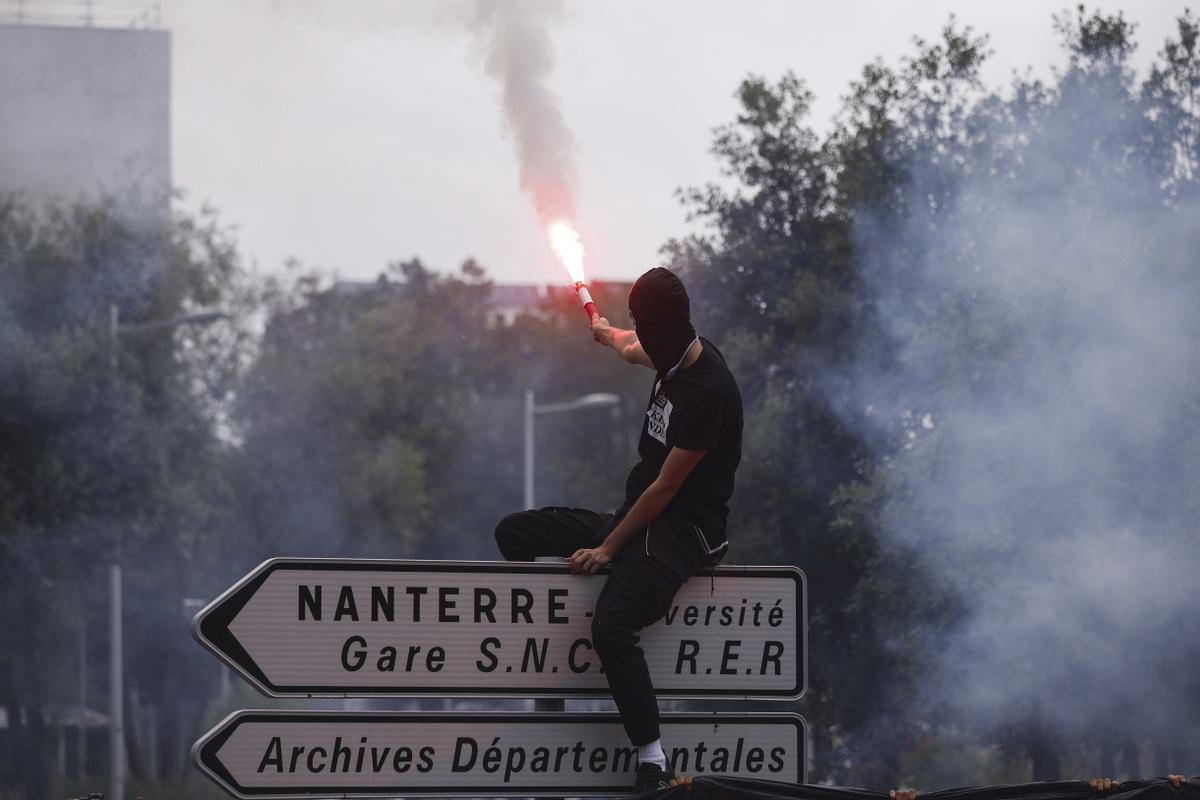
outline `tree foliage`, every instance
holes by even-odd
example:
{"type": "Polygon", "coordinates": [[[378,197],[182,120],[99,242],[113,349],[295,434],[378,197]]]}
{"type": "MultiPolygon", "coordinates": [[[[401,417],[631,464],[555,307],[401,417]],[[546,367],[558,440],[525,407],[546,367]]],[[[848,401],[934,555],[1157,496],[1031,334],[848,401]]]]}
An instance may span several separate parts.
{"type": "MultiPolygon", "coordinates": [[[[0,595],[10,623],[0,628],[0,687],[10,723],[4,783],[27,786],[30,796],[47,796],[50,743],[45,710],[77,705],[80,658],[90,660],[89,705],[100,706],[105,691],[94,667],[105,660],[108,564],[123,564],[128,597],[161,599],[127,604],[129,684],[172,711],[163,728],[187,732],[194,720],[171,726],[177,714],[197,716],[201,703],[175,702],[196,674],[194,654],[181,636],[163,637],[163,631],[183,631],[184,615],[180,600],[205,581],[238,526],[226,473],[233,453],[214,433],[224,400],[246,354],[250,332],[228,321],[219,332],[145,326],[217,305],[236,313],[248,300],[231,247],[212,219],[130,221],[114,203],[35,210],[11,197],[0,202],[0,595]]],[[[183,768],[186,743],[169,734],[176,769],[183,768]]]]}
{"type": "MultiPolygon", "coordinates": [[[[1000,406],[1030,390],[1031,360],[1049,354],[1112,356],[1096,326],[1102,318],[1124,327],[1119,309],[1086,307],[1112,297],[1109,272],[1094,269],[1095,288],[1087,291],[1086,229],[1103,225],[1127,262],[1129,287],[1172,286],[1194,292],[1195,134],[1195,19],[1186,14],[1140,87],[1129,65],[1134,27],[1122,17],[1078,9],[1055,18],[1069,62],[1050,85],[1022,76],[1004,93],[985,88],[979,72],[989,53],[988,39],[951,21],[936,41],[914,40],[914,54],[895,67],[873,62],[852,86],[833,130],[822,139],[805,125],[811,97],[797,77],[746,79],[736,94],[741,110],[735,123],[715,131],[713,149],[728,181],[681,193],[702,233],[667,245],[672,262],[700,292],[703,318],[727,344],[747,393],[747,457],[736,497],[737,541],[754,560],[784,560],[805,566],[810,579],[813,690],[801,706],[814,725],[819,776],[881,788],[943,768],[913,758],[931,740],[1001,744],[1015,763],[1031,758],[1034,778],[1058,777],[1065,759],[1138,762],[1136,740],[1154,746],[1156,769],[1172,761],[1172,721],[1131,734],[1115,715],[1070,708],[1078,689],[1050,701],[1031,687],[1017,707],[983,723],[929,683],[943,678],[953,631],[973,629],[978,593],[1005,571],[1029,571],[1020,542],[1031,516],[1050,538],[1076,523],[1066,521],[1080,486],[1029,485],[1017,495],[1030,512],[972,506],[973,497],[941,498],[930,486],[964,484],[947,466],[963,467],[956,431],[988,422],[961,412],[1000,406]],[[1028,286],[996,293],[987,281],[1005,247],[1028,286]],[[955,526],[955,508],[930,504],[930,496],[980,513],[957,546],[927,534],[955,526]],[[988,295],[1028,298],[1018,305],[997,305],[988,295]],[[1043,220],[1065,220],[1060,230],[1044,230],[1043,220]]],[[[1189,433],[1173,445],[1147,440],[1127,449],[1125,480],[1113,484],[1135,511],[1120,519],[1154,540],[1164,512],[1186,516],[1188,492],[1175,475],[1195,476],[1196,439],[1189,433]]],[[[1082,653],[1055,658],[1126,710],[1138,693],[1113,682],[1082,653]]],[[[1191,399],[1157,413],[1174,432],[1192,431],[1196,422],[1193,386],[1180,396],[1191,399]]],[[[1189,692],[1192,679],[1171,660],[1154,677],[1177,697],[1189,692]]],[[[1190,537],[1180,525],[1170,539],[1186,561],[1190,537]]],[[[988,447],[977,447],[978,471],[986,475],[988,447]]],[[[961,767],[942,772],[966,783],[973,776],[961,767]]],[[[1097,251],[1107,270],[1115,256],[1097,251]]]]}

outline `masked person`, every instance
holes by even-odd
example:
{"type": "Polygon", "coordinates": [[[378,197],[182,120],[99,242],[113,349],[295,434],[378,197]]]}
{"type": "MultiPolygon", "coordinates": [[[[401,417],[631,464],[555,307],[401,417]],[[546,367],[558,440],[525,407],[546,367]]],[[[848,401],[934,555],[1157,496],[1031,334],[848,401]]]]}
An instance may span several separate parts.
{"type": "Polygon", "coordinates": [[[563,507],[550,507],[510,514],[497,525],[496,538],[501,552],[507,560],[528,561],[543,556],[567,557],[572,573],[592,574],[606,565],[612,565],[593,614],[592,642],[604,668],[623,725],[639,756],[635,792],[667,787],[673,778],[661,743],[658,704],[639,640],[639,631],[665,616],[678,589],[698,570],[717,564],[727,551],[726,524],[736,469],[740,461],[743,419],[740,391],[719,350],[710,342],[697,336],[690,321],[690,302],[684,285],[673,272],[657,266],[641,276],[631,288],[628,306],[635,330],[618,329],[601,317],[591,323],[595,340],[614,349],[625,361],[655,370],[655,378],[638,445],[640,459],[627,477],[624,504],[613,514],[563,507]]]}

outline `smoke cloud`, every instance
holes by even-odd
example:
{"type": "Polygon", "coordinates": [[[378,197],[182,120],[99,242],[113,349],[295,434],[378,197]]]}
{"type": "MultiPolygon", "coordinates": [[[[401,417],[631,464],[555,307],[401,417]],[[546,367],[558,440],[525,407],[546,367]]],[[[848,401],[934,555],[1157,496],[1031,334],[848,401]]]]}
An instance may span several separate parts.
{"type": "Polygon", "coordinates": [[[1068,70],[1056,91],[974,109],[968,143],[940,143],[911,159],[900,215],[862,208],[856,220],[856,244],[867,267],[865,299],[877,309],[878,330],[862,339],[854,368],[828,385],[844,416],[894,455],[884,467],[883,536],[891,553],[918,554],[939,585],[962,602],[962,615],[949,629],[908,631],[896,648],[923,648],[933,671],[917,688],[923,707],[949,709],[953,717],[989,730],[1034,719],[1060,735],[1074,733],[1088,741],[1133,735],[1174,746],[1194,740],[1195,669],[1200,538],[1196,534],[1200,472],[1198,329],[1200,207],[1183,150],[1171,144],[1152,151],[1136,87],[1126,88],[1116,68],[1104,76],[1068,70]]]}
{"type": "Polygon", "coordinates": [[[543,225],[556,218],[575,219],[574,197],[577,175],[573,159],[573,138],[564,120],[555,95],[547,84],[554,65],[554,52],[547,26],[561,14],[561,3],[549,0],[498,3],[479,0],[471,8],[467,24],[486,71],[501,86],[501,104],[518,160],[520,187],[531,195],[543,225]]]}

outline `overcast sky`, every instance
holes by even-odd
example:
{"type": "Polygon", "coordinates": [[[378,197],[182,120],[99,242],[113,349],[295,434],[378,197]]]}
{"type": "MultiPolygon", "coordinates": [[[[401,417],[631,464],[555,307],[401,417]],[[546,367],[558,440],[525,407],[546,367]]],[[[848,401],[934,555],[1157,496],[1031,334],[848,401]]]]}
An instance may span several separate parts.
{"type": "MultiPolygon", "coordinates": [[[[518,188],[516,161],[499,111],[497,85],[486,76],[450,3],[391,0],[173,0],[173,181],[186,192],[185,208],[211,203],[237,231],[243,251],[262,271],[277,271],[290,256],[350,279],[374,279],[389,262],[416,256],[435,269],[452,270],[473,256],[500,282],[560,282],[564,274],[548,253],[529,199],[518,188]]],[[[877,55],[892,63],[911,50],[912,36],[935,37],[950,15],[991,35],[994,54],[985,77],[997,86],[1028,65],[1041,75],[1064,62],[1050,17],[1067,4],[1034,0],[786,2],[782,0],[568,0],[552,28],[557,60],[552,83],[576,143],[580,212],[588,272],[592,277],[630,278],[655,263],[662,243],[689,230],[673,190],[716,178],[716,163],[708,152],[712,128],[733,119],[733,90],[748,72],[775,78],[792,68],[816,93],[813,126],[826,130],[849,83],[877,55]]],[[[1107,12],[1122,8],[1139,27],[1137,64],[1143,68],[1173,29],[1184,2],[1091,3],[1107,12]]]]}

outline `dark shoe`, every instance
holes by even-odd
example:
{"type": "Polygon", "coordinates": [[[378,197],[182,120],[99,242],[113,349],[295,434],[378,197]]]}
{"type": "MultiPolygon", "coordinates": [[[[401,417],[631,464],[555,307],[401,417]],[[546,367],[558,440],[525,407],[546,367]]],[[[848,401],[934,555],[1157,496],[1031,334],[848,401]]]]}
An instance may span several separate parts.
{"type": "Polygon", "coordinates": [[[654,763],[639,764],[636,774],[636,780],[634,788],[634,793],[642,793],[671,787],[676,776],[671,772],[660,767],[654,763]]]}

